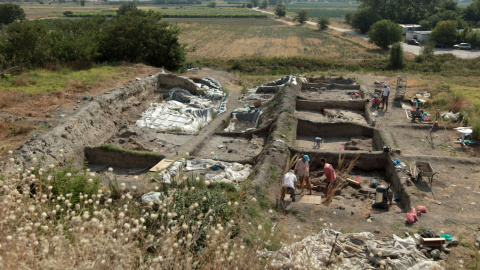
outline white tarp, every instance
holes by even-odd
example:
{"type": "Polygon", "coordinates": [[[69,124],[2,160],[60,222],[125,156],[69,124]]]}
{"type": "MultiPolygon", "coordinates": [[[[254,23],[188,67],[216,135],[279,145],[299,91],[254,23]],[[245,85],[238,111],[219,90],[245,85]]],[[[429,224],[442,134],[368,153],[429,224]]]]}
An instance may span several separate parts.
{"type": "Polygon", "coordinates": [[[142,113],[141,118],[136,123],[138,126],[164,130],[179,131],[197,133],[200,129],[211,121],[214,114],[221,113],[226,110],[226,104],[228,95],[219,90],[213,89],[207,90],[202,97],[192,95],[189,91],[179,88],[172,88],[169,93],[169,100],[161,103],[152,103],[148,109],[142,113]]]}
{"type": "Polygon", "coordinates": [[[251,165],[247,164],[234,163],[224,162],[216,160],[210,159],[194,159],[190,160],[187,160],[186,164],[185,171],[193,171],[206,170],[205,179],[213,182],[217,182],[238,183],[245,181],[253,170],[251,165]],[[212,165],[213,166],[219,164],[223,168],[216,171],[211,170],[212,165]]]}

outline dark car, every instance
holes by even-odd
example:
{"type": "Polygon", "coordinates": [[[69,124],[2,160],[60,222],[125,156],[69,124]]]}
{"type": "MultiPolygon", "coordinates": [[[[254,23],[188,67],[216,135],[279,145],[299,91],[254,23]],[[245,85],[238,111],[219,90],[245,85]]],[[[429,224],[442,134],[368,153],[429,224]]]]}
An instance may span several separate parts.
{"type": "Polygon", "coordinates": [[[415,45],[420,46],[420,44],[417,40],[413,39],[410,39],[412,40],[408,40],[407,43],[411,45],[415,45]]]}
{"type": "Polygon", "coordinates": [[[436,48],[444,48],[445,46],[445,44],[440,42],[437,42],[435,45],[436,48]]]}

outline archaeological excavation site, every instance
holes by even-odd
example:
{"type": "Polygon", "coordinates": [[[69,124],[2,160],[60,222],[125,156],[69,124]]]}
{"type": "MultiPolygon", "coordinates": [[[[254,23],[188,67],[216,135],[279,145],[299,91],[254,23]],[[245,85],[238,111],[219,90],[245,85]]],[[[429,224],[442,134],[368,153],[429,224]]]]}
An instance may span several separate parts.
{"type": "Polygon", "coordinates": [[[256,258],[268,261],[268,269],[325,269],[330,265],[336,269],[439,269],[450,268],[449,258],[453,253],[457,261],[463,259],[466,241],[480,243],[478,208],[480,189],[479,159],[464,154],[464,146],[453,141],[458,134],[453,128],[412,122],[406,109],[401,106],[408,99],[396,96],[398,89],[392,86],[389,110],[379,110],[371,106],[377,90],[377,79],[290,75],[244,90],[225,85],[232,83],[228,75],[199,70],[192,70],[182,75],[162,72],[133,80],[121,87],[109,89],[98,95],[82,101],[79,107],[50,130],[34,138],[13,153],[12,161],[7,167],[16,170],[37,166],[46,168],[72,166],[102,177],[102,187],[115,185],[131,193],[138,203],[163,203],[170,195],[161,188],[176,187],[184,181],[201,181],[220,187],[232,187],[243,194],[240,198],[245,201],[259,201],[269,223],[287,225],[287,231],[298,233],[303,239],[258,253],[256,258]],[[289,194],[281,198],[284,175],[295,168],[296,161],[308,155],[310,189],[297,186],[294,198],[289,194]],[[336,179],[328,189],[322,158],[335,169],[336,179]]]}

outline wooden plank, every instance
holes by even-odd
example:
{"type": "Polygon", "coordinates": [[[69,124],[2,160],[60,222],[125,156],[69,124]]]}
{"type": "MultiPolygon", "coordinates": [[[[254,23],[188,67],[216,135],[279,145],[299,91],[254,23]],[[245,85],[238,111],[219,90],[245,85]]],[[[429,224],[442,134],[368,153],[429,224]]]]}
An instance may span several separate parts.
{"type": "Polygon", "coordinates": [[[300,200],[299,202],[302,203],[313,204],[320,205],[321,203],[321,196],[308,195],[304,195],[300,200]]]}
{"type": "Polygon", "coordinates": [[[167,168],[176,161],[174,160],[165,158],[165,159],[162,160],[149,170],[151,171],[149,172],[154,172],[162,170],[167,168]]]}
{"type": "Polygon", "coordinates": [[[420,239],[423,245],[431,247],[441,247],[444,243],[445,245],[446,239],[444,238],[440,238],[442,237],[436,238],[425,238],[421,237],[420,239]]]}
{"type": "Polygon", "coordinates": [[[351,179],[347,177],[346,180],[348,183],[359,186],[361,185],[361,183],[356,181],[357,180],[351,179]]]}

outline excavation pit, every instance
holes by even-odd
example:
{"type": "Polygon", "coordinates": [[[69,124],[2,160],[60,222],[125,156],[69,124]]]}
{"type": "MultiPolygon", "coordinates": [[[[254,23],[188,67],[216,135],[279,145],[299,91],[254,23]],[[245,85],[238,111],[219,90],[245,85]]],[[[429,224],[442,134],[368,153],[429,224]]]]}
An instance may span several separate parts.
{"type": "MultiPolygon", "coordinates": [[[[397,172],[387,154],[379,151],[375,152],[367,152],[357,153],[353,151],[330,151],[319,153],[310,151],[300,151],[297,149],[290,149],[292,156],[296,154],[300,156],[307,155],[310,157],[310,180],[314,191],[312,196],[321,196],[323,201],[325,197],[326,178],[323,172],[323,166],[319,163],[322,157],[335,168],[338,179],[354,181],[358,178],[360,185],[352,183],[344,183],[342,188],[338,190],[333,197],[332,205],[336,208],[343,210],[351,210],[356,212],[365,208],[370,209],[372,204],[375,199],[374,194],[375,188],[371,183],[371,179],[376,179],[379,185],[386,187],[390,184],[390,190],[392,201],[390,211],[398,210],[403,211],[410,208],[410,197],[400,179],[397,172]]],[[[308,194],[306,187],[303,194],[308,194]]],[[[319,201],[314,199],[310,201],[319,201]]],[[[296,192],[300,193],[301,189],[296,192]]]]}
{"type": "Polygon", "coordinates": [[[172,154],[176,153],[180,147],[195,137],[195,135],[184,133],[177,133],[155,130],[145,127],[139,127],[135,125],[130,125],[127,129],[122,130],[107,142],[107,144],[113,145],[121,148],[142,151],[148,151],[157,153],[172,154]]]}
{"type": "Polygon", "coordinates": [[[320,100],[325,101],[329,100],[342,101],[352,101],[361,100],[365,97],[366,87],[359,85],[338,84],[316,83],[303,83],[301,92],[298,95],[299,99],[316,100],[320,100]]]}
{"type": "Polygon", "coordinates": [[[297,126],[297,135],[295,144],[299,149],[306,150],[314,149],[314,142],[316,137],[322,138],[322,143],[320,147],[320,151],[342,150],[363,151],[377,151],[382,150],[383,146],[379,131],[373,128],[353,123],[320,123],[307,120],[299,119],[297,126]]]}
{"type": "Polygon", "coordinates": [[[198,151],[195,152],[195,156],[205,158],[210,158],[230,162],[251,163],[261,152],[266,142],[266,137],[254,135],[253,134],[247,137],[229,136],[222,136],[216,135],[205,141],[198,151]]]}

